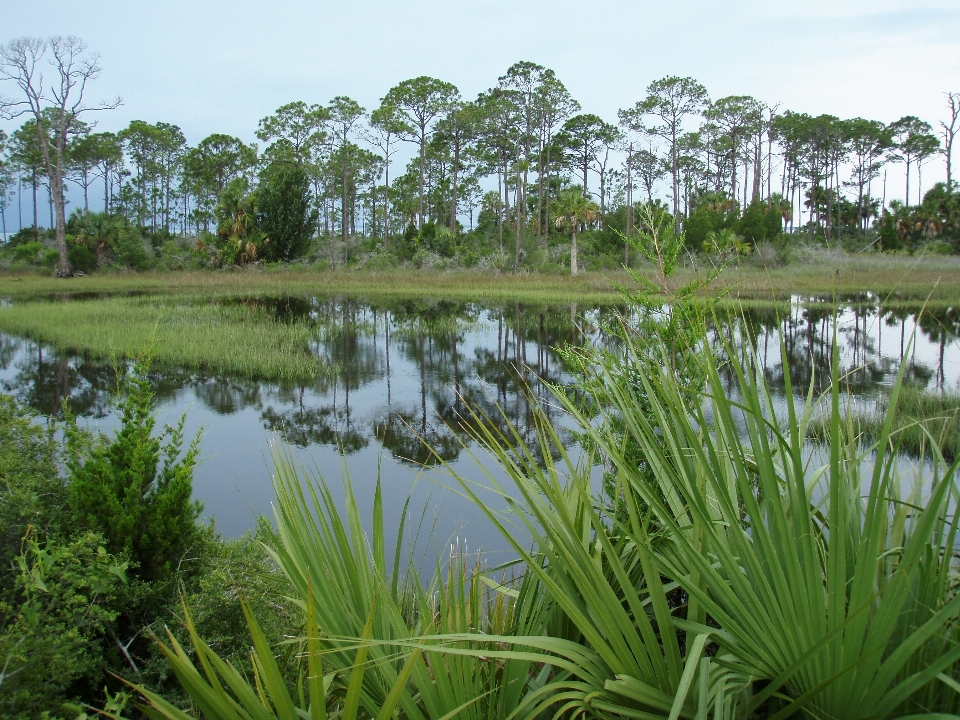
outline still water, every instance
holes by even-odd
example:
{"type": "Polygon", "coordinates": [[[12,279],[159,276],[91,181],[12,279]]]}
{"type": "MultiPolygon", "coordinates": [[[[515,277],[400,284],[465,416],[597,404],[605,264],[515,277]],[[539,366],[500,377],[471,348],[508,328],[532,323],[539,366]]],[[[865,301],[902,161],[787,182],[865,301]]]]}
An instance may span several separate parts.
{"type": "MultiPolygon", "coordinates": [[[[186,411],[188,433],[202,431],[201,462],[195,473],[194,492],[223,535],[234,538],[251,528],[261,513],[270,513],[272,453],[277,444],[286,444],[296,461],[319,472],[336,487],[344,467],[355,484],[362,511],[369,517],[375,481],[381,478],[388,534],[396,530],[404,502],[411,497],[413,527],[445,544],[448,538],[466,542],[469,550],[481,547],[491,558],[510,552],[477,508],[458,494],[457,484],[431,464],[421,437],[460,474],[486,486],[485,471],[502,480],[491,463],[480,455],[459,422],[466,398],[505,428],[499,409],[529,442],[535,440],[528,386],[561,428],[566,445],[576,447],[543,382],[566,385],[575,381],[556,348],[604,340],[600,327],[621,308],[575,305],[480,304],[438,301],[370,302],[347,298],[285,297],[241,300],[261,305],[283,321],[310,321],[318,328],[310,349],[336,369],[327,377],[300,384],[255,381],[176,367],[155,367],[151,373],[163,422],[173,422],[186,411]]],[[[873,297],[868,295],[844,298],[836,313],[832,301],[796,297],[788,312],[771,309],[738,311],[736,319],[712,332],[752,342],[775,388],[783,388],[784,369],[779,346],[783,340],[794,388],[806,389],[812,379],[821,389],[829,379],[830,348],[836,323],[842,369],[851,394],[869,402],[891,386],[905,352],[907,381],[929,388],[957,389],[960,382],[960,315],[955,308],[926,313],[881,309],[873,297]]],[[[115,426],[109,398],[116,379],[110,363],[81,355],[59,354],[28,339],[0,334],[0,391],[11,394],[44,415],[57,415],[64,397],[85,424],[106,430],[115,426]]],[[[493,509],[504,510],[505,504],[490,492],[482,495],[493,509]]]]}

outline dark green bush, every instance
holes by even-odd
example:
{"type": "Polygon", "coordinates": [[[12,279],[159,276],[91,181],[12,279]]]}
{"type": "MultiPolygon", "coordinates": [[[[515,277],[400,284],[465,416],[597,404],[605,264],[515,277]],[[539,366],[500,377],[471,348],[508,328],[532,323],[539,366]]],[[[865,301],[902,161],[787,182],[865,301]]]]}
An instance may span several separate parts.
{"type": "Polygon", "coordinates": [[[39,540],[32,530],[24,541],[24,550],[16,559],[16,576],[12,585],[0,597],[0,657],[4,658],[2,689],[0,693],[0,716],[9,720],[24,720],[51,716],[62,717],[62,705],[65,699],[94,699],[102,683],[109,656],[105,649],[113,644],[108,631],[123,603],[126,564],[105,551],[102,538],[94,533],[81,534],[69,541],[39,540]]]}
{"type": "Polygon", "coordinates": [[[165,426],[160,436],[154,436],[156,417],[153,407],[153,394],[146,373],[146,365],[138,363],[121,381],[122,392],[118,404],[121,426],[113,437],[93,436],[79,428],[67,407],[66,444],[66,463],[70,478],[69,503],[79,526],[103,534],[110,552],[126,555],[137,564],[137,577],[149,582],[166,580],[176,569],[178,562],[197,539],[200,503],[192,499],[192,476],[198,453],[198,435],[183,454],[185,414],[176,426],[165,426]]]}
{"type": "Polygon", "coordinates": [[[300,167],[285,165],[271,172],[257,191],[255,200],[258,228],[265,236],[264,252],[267,261],[278,261],[289,262],[303,257],[307,250],[316,225],[317,211],[311,208],[312,200],[309,177],[300,167]]]}
{"type": "Polygon", "coordinates": [[[75,270],[87,272],[96,268],[97,264],[97,260],[96,255],[92,252],[83,244],[73,244],[68,251],[68,260],[71,267],[75,270]]]}
{"type": "Polygon", "coordinates": [[[12,249],[12,257],[15,262],[24,262],[34,264],[40,264],[47,250],[46,246],[36,240],[15,245],[12,249]]]}
{"type": "Polygon", "coordinates": [[[136,270],[143,270],[148,268],[150,264],[150,259],[139,232],[131,228],[127,228],[118,234],[113,250],[116,259],[119,264],[125,267],[136,270]]]}

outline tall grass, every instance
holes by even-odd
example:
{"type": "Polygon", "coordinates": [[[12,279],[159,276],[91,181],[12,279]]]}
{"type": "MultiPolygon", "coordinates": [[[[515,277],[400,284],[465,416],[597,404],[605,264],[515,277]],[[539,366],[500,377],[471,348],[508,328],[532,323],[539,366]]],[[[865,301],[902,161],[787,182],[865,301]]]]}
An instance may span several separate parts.
{"type": "Polygon", "coordinates": [[[265,311],[243,305],[223,304],[204,297],[124,297],[66,302],[21,302],[0,308],[0,330],[26,336],[64,351],[86,352],[98,357],[136,357],[144,347],[151,347],[155,362],[252,377],[296,380],[314,378],[331,370],[309,348],[309,342],[315,335],[315,329],[304,323],[286,323],[276,320],[265,311]]]}
{"type": "MultiPolygon", "coordinates": [[[[514,584],[455,558],[447,571],[422,584],[397,551],[391,563],[385,555],[382,500],[377,489],[371,537],[365,536],[349,480],[342,512],[324,482],[301,473],[281,456],[275,481],[279,543],[269,551],[300,602],[313,611],[316,625],[305,629],[307,679],[318,683],[317,656],[334,676],[326,706],[346,718],[397,716],[410,719],[576,717],[675,718],[838,718],[955,717],[960,708],[960,596],[957,592],[957,464],[948,464],[936,448],[923,478],[902,477],[890,441],[895,412],[889,409],[875,445],[865,448],[841,417],[839,372],[834,352],[828,446],[822,461],[810,455],[805,436],[817,402],[812,385],[801,402],[787,380],[786,418],[778,418],[762,366],[748,354],[727,351],[723,360],[704,342],[691,350],[702,364],[707,390],[692,394],[677,381],[671,349],[655,340],[638,345],[627,339],[623,357],[599,356],[593,369],[605,391],[599,419],[585,416],[558,390],[556,395],[594,449],[615,472],[621,507],[606,509],[591,493],[589,462],[575,462],[542,412],[536,416],[539,450],[525,446],[519,432],[474,417],[473,437],[513,482],[499,486],[491,473],[487,482],[507,500],[511,512],[501,515],[483,505],[473,482],[460,484],[512,544],[521,561],[514,584]],[[722,393],[721,361],[735,379],[735,402],[722,393]]],[[[236,717],[292,717],[261,692],[261,712],[236,717]]],[[[895,409],[902,382],[898,378],[889,405],[895,409]]],[[[141,690],[144,707],[156,707],[148,694],[141,690]]]]}
{"type": "MultiPolygon", "coordinates": [[[[890,439],[896,451],[914,458],[930,457],[935,446],[945,459],[952,461],[960,456],[960,394],[954,391],[931,391],[911,385],[903,385],[896,403],[892,408],[893,423],[890,439]]],[[[855,431],[867,442],[876,442],[881,435],[886,415],[891,412],[889,397],[878,399],[875,407],[852,415],[849,419],[855,431]]],[[[826,437],[829,425],[828,420],[822,419],[811,424],[810,431],[811,436],[815,441],[826,437]]]]}

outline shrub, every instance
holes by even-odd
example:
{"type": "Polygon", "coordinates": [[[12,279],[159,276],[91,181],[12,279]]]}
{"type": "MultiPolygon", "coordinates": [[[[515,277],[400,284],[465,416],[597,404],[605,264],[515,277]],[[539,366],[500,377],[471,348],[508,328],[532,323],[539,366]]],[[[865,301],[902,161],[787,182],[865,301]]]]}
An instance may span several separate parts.
{"type": "Polygon", "coordinates": [[[924,244],[921,248],[923,252],[934,255],[942,255],[942,256],[954,254],[955,250],[952,244],[944,240],[933,240],[924,244]]]}
{"type": "Polygon", "coordinates": [[[87,532],[68,542],[41,541],[33,531],[24,541],[24,551],[17,559],[17,573],[12,590],[0,597],[0,657],[4,658],[0,699],[0,716],[10,720],[24,720],[42,717],[59,716],[64,699],[81,697],[92,698],[91,690],[100,686],[107,661],[105,646],[112,644],[106,629],[117,616],[124,590],[126,564],[106,552],[98,535],[87,532]]]}
{"type": "Polygon", "coordinates": [[[46,246],[36,240],[15,245],[12,249],[12,256],[15,262],[24,262],[34,264],[41,264],[44,255],[47,251],[46,246]]]}
{"type": "Polygon", "coordinates": [[[158,260],[169,270],[185,270],[191,259],[192,254],[190,250],[184,247],[176,241],[170,240],[165,243],[161,249],[158,260]]]}
{"type": "Polygon", "coordinates": [[[388,253],[378,253],[369,257],[364,264],[364,268],[370,270],[381,270],[390,269],[396,267],[398,262],[397,258],[393,255],[388,253]]]}
{"type": "Polygon", "coordinates": [[[44,538],[56,535],[66,518],[64,501],[65,483],[59,474],[57,445],[54,438],[33,422],[33,414],[22,408],[9,396],[0,396],[0,588],[13,587],[13,578],[9,574],[15,566],[14,559],[20,554],[22,538],[27,534],[28,526],[33,526],[44,538]]]}
{"type": "Polygon", "coordinates": [[[264,250],[267,261],[289,262],[300,258],[306,253],[316,225],[317,211],[311,207],[310,179],[301,168],[294,166],[283,166],[270,173],[257,192],[255,202],[257,213],[257,225],[266,238],[264,250]]]}
{"type": "Polygon", "coordinates": [[[453,257],[456,251],[457,241],[456,235],[448,228],[443,226],[437,226],[433,229],[432,236],[428,241],[429,248],[440,257],[447,258],[453,257]]]}
{"type": "Polygon", "coordinates": [[[69,504],[80,526],[103,534],[110,552],[126,554],[137,566],[137,576],[146,581],[165,580],[175,570],[186,549],[193,545],[197,537],[197,522],[201,509],[200,503],[192,499],[192,476],[198,453],[199,434],[182,456],[185,414],[176,426],[165,426],[160,436],[154,437],[156,417],[152,404],[153,394],[146,374],[148,363],[143,360],[121,378],[121,394],[117,404],[121,425],[111,439],[101,435],[94,437],[80,429],[66,406],[66,463],[70,478],[69,504]]]}
{"type": "Polygon", "coordinates": [[[144,241],[138,231],[132,228],[124,228],[118,233],[113,249],[115,258],[120,265],[135,270],[143,270],[148,268],[150,263],[150,257],[147,252],[144,241]]]}
{"type": "Polygon", "coordinates": [[[96,255],[92,252],[83,244],[74,244],[68,251],[68,260],[71,267],[75,270],[87,272],[96,268],[97,264],[97,260],[96,255]]]}
{"type": "Polygon", "coordinates": [[[433,255],[429,250],[422,248],[413,255],[410,262],[417,268],[423,268],[433,264],[432,261],[433,255]]]}

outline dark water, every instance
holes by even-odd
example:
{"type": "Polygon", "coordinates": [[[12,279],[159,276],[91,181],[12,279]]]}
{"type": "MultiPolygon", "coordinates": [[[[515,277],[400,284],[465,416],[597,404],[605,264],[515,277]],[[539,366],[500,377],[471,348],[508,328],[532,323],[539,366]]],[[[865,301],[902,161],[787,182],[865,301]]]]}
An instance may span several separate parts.
{"type": "MultiPolygon", "coordinates": [[[[555,348],[604,340],[598,328],[619,309],[568,304],[563,306],[489,305],[438,301],[375,303],[344,299],[290,297],[254,300],[282,320],[313,321],[318,331],[310,349],[338,369],[330,377],[299,385],[220,376],[176,367],[155,367],[152,374],[163,421],[171,422],[187,411],[189,433],[203,428],[202,461],[195,474],[195,492],[224,535],[236,536],[251,528],[258,514],[270,512],[272,448],[285,439],[296,461],[318,470],[336,486],[343,465],[349,470],[365,513],[369,513],[376,478],[381,477],[389,530],[396,528],[404,501],[411,495],[415,527],[425,507],[423,534],[432,529],[442,544],[455,537],[494,553],[508,550],[476,507],[443,485],[456,485],[440,472],[421,468],[432,459],[419,438],[423,438],[459,472],[486,485],[485,470],[502,480],[491,463],[471,456],[476,450],[461,422],[466,397],[504,429],[508,419],[530,443],[534,440],[530,405],[538,399],[563,429],[564,423],[541,380],[566,386],[575,380],[555,348]],[[521,389],[530,386],[533,399],[521,389]]],[[[843,369],[851,394],[870,400],[892,383],[915,329],[917,338],[907,359],[907,380],[929,388],[956,389],[960,380],[960,313],[955,309],[923,314],[878,308],[870,296],[850,297],[835,315],[832,304],[799,297],[790,311],[761,310],[739,311],[736,319],[712,332],[751,341],[766,366],[773,387],[784,387],[780,343],[783,338],[793,385],[804,391],[813,377],[820,388],[829,380],[830,349],[836,320],[843,369]]],[[[65,396],[76,414],[93,427],[114,427],[109,398],[116,379],[108,362],[75,355],[61,355],[32,341],[0,334],[0,387],[45,415],[56,415],[65,396]]],[[[502,511],[504,504],[492,493],[483,495],[491,507],[502,511]]],[[[561,429],[566,445],[575,446],[568,430],[561,429]]]]}

